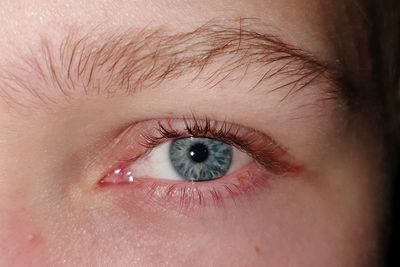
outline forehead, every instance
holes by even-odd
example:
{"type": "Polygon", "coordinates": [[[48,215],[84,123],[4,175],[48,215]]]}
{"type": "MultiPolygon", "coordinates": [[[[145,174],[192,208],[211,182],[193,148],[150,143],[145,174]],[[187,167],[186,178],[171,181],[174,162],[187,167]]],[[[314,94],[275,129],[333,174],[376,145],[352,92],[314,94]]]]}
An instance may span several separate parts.
{"type": "Polygon", "coordinates": [[[76,28],[86,30],[93,29],[94,27],[112,31],[134,28],[149,28],[163,26],[171,28],[178,32],[191,30],[208,21],[215,19],[257,18],[261,20],[268,29],[279,34],[289,42],[299,47],[309,50],[325,59],[332,59],[334,56],[330,47],[331,43],[327,35],[326,24],[333,10],[326,10],[326,1],[312,0],[286,0],[282,1],[270,0],[249,0],[245,1],[223,0],[216,1],[212,0],[199,1],[191,0],[169,0],[160,1],[156,0],[116,1],[112,0],[82,1],[75,0],[63,1],[38,0],[34,1],[25,0],[19,1],[1,1],[0,6],[0,35],[8,37],[0,41],[0,56],[8,55],[10,50],[26,46],[34,47],[37,42],[39,34],[45,34],[53,38],[62,38],[65,33],[76,28]]]}

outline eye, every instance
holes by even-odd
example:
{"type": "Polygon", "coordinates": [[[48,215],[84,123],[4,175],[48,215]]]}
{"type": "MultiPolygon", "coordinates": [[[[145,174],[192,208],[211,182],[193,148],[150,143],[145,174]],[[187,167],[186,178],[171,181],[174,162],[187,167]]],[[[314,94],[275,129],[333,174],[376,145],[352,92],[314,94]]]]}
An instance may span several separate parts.
{"type": "Polygon", "coordinates": [[[212,138],[188,137],[165,142],[152,149],[150,153],[132,163],[126,170],[126,179],[131,180],[141,178],[155,178],[169,180],[198,181],[206,181],[220,178],[239,169],[252,161],[251,157],[229,144],[212,138]]]}
{"type": "MultiPolygon", "coordinates": [[[[139,200],[155,202],[165,205],[172,204],[177,207],[184,205],[188,207],[202,206],[241,196],[262,188],[263,184],[275,177],[279,177],[289,172],[297,172],[299,168],[286,151],[267,135],[252,129],[233,124],[207,120],[166,119],[138,122],[122,133],[107,161],[116,157],[118,164],[99,181],[101,188],[116,185],[128,195],[139,200]]],[[[109,162],[103,164],[108,167],[109,162]]]]}

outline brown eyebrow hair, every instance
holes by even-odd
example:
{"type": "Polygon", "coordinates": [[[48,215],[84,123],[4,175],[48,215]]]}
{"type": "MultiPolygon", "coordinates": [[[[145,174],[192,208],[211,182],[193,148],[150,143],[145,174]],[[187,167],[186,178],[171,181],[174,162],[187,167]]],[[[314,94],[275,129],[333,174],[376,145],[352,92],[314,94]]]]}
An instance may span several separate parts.
{"type": "Polygon", "coordinates": [[[43,36],[39,52],[31,52],[24,56],[20,56],[21,60],[17,63],[13,62],[0,68],[0,95],[4,101],[14,108],[25,107],[27,102],[31,105],[55,105],[62,101],[72,101],[80,91],[87,95],[108,95],[123,94],[130,95],[143,88],[154,87],[167,80],[175,79],[183,75],[191,75],[193,80],[202,78],[212,88],[225,79],[232,78],[234,72],[240,70],[243,77],[235,77],[240,80],[249,73],[251,65],[263,71],[257,74],[258,80],[248,88],[256,88],[264,81],[280,75],[280,80],[275,87],[267,91],[272,91],[290,87],[290,89],[283,99],[313,83],[324,82],[324,99],[339,98],[338,74],[329,65],[318,60],[308,52],[285,43],[278,36],[258,32],[252,27],[254,19],[239,19],[229,26],[225,23],[209,22],[189,32],[173,34],[162,28],[154,30],[145,29],[140,31],[132,30],[122,33],[80,34],[72,31],[58,46],[43,36]],[[52,89],[50,94],[48,89],[52,89]]]}

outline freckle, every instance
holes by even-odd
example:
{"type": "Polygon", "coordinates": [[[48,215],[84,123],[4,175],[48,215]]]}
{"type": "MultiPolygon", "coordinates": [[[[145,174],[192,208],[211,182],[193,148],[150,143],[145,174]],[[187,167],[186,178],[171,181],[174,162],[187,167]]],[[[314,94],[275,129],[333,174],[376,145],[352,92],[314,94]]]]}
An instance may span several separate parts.
{"type": "Polygon", "coordinates": [[[247,182],[247,178],[248,176],[243,174],[239,174],[237,177],[238,180],[241,185],[242,185],[247,182]]]}
{"type": "Polygon", "coordinates": [[[257,255],[261,255],[261,250],[259,246],[255,246],[255,248],[254,248],[257,255]]]}

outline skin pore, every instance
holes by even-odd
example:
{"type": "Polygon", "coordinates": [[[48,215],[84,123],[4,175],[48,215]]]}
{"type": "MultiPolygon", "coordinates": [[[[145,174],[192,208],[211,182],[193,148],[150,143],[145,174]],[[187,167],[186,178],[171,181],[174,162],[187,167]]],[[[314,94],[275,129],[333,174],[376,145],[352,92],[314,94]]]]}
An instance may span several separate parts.
{"type": "MultiPolygon", "coordinates": [[[[373,125],[374,117],[353,111],[347,90],[356,90],[343,81],[355,80],[369,71],[368,63],[361,69],[362,47],[357,55],[332,35],[337,15],[332,6],[315,1],[227,1],[108,1],[2,1],[0,7],[0,57],[0,266],[181,266],[371,266],[379,260],[381,218],[384,188],[381,164],[383,153],[373,125]],[[254,153],[241,149],[258,161],[249,168],[206,183],[175,181],[167,183],[171,197],[162,197],[165,178],[144,176],[143,183],[124,183],[99,186],[103,178],[120,168],[122,158],[124,167],[134,166],[146,151],[139,141],[163,120],[170,126],[177,120],[175,131],[185,131],[184,124],[217,125],[222,122],[241,129],[230,133],[251,132],[243,137],[257,136],[248,142],[254,153]],[[352,54],[353,69],[341,57],[352,54]],[[224,185],[234,183],[239,192],[231,192],[224,185]],[[278,165],[291,166],[276,171],[278,165]],[[225,187],[225,194],[215,190],[225,187]]],[[[198,136],[216,137],[204,130],[198,136]]]]}

